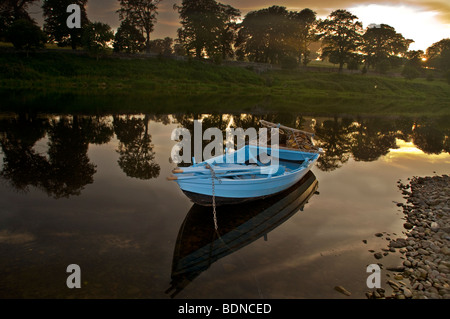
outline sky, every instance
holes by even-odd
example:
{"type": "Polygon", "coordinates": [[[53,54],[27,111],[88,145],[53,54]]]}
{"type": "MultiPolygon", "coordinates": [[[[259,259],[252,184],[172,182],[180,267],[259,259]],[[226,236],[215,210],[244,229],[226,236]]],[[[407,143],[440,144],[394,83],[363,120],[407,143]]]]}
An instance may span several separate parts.
{"type": "MultiPolygon", "coordinates": [[[[319,18],[325,18],[333,11],[339,9],[346,9],[356,15],[366,28],[371,23],[380,24],[387,24],[393,27],[406,38],[416,41],[410,46],[411,50],[425,50],[434,43],[444,38],[450,38],[450,0],[382,0],[378,1],[362,0],[233,0],[221,0],[223,4],[228,4],[240,10],[243,17],[250,11],[264,8],[274,5],[284,6],[289,10],[299,11],[305,8],[309,8],[315,11],[319,18]]],[[[176,37],[176,31],[179,26],[179,16],[173,8],[173,4],[180,4],[182,0],[162,0],[159,6],[158,20],[151,38],[176,37]]],[[[87,8],[88,18],[92,21],[98,21],[109,24],[114,30],[121,24],[116,11],[119,7],[119,0],[89,0],[87,8]]],[[[31,16],[41,25],[43,21],[41,7],[42,0],[30,7],[31,16]]]]}

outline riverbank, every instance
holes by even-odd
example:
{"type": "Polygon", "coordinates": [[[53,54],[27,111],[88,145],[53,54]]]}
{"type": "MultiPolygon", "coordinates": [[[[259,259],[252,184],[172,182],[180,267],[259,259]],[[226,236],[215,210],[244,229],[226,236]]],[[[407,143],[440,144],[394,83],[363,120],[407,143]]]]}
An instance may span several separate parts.
{"type": "MultiPolygon", "coordinates": [[[[395,274],[392,279],[387,282],[392,288],[393,292],[390,298],[405,299],[411,298],[416,299],[450,299],[450,185],[450,175],[428,177],[414,177],[406,185],[399,181],[399,187],[407,200],[406,204],[401,203],[397,206],[402,207],[406,221],[403,226],[407,230],[406,236],[390,240],[389,249],[394,251],[398,249],[402,255],[403,262],[401,266],[390,268],[395,274]]],[[[383,289],[367,293],[367,298],[384,298],[383,289]]]]}
{"type": "MultiPolygon", "coordinates": [[[[61,52],[45,52],[32,54],[28,57],[9,52],[1,52],[0,57],[0,87],[3,99],[13,94],[25,97],[30,105],[51,103],[60,96],[70,104],[71,99],[96,101],[93,107],[104,109],[145,112],[163,109],[167,112],[188,111],[210,112],[253,111],[265,112],[294,111],[305,113],[329,115],[342,114],[437,116],[450,115],[450,85],[441,80],[428,81],[421,79],[410,81],[399,78],[357,74],[341,74],[326,72],[314,72],[298,70],[267,70],[261,73],[251,68],[221,65],[197,61],[180,61],[162,58],[141,59],[109,57],[98,60],[92,57],[61,52]]],[[[9,104],[15,104],[5,99],[9,104]]]]}

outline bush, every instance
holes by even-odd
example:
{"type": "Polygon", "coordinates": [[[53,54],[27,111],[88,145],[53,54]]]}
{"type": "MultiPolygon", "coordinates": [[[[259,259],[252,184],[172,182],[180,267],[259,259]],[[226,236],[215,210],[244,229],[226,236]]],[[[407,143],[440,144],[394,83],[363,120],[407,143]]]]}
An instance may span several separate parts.
{"type": "Polygon", "coordinates": [[[406,78],[408,80],[412,80],[419,77],[420,75],[420,71],[419,71],[415,68],[411,66],[406,65],[403,70],[402,72],[402,76],[406,78]]]}
{"type": "Polygon", "coordinates": [[[281,68],[284,69],[296,69],[298,66],[298,62],[296,58],[292,57],[283,57],[280,62],[281,62],[281,68]]]}

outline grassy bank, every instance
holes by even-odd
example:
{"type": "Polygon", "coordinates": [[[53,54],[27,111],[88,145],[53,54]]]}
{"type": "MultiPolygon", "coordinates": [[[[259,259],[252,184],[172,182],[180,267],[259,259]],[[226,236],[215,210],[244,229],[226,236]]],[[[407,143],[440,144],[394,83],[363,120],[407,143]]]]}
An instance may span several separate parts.
{"type": "Polygon", "coordinates": [[[168,59],[130,59],[108,58],[97,60],[86,56],[60,52],[35,53],[27,57],[3,51],[0,55],[0,96],[4,102],[3,109],[23,104],[40,106],[54,104],[69,111],[75,108],[94,108],[122,111],[191,111],[209,112],[214,111],[291,111],[320,114],[365,114],[450,115],[450,85],[440,80],[428,81],[419,79],[410,82],[403,79],[353,74],[340,74],[324,72],[303,72],[299,70],[274,70],[259,74],[245,68],[217,65],[195,61],[179,61],[168,59]]]}

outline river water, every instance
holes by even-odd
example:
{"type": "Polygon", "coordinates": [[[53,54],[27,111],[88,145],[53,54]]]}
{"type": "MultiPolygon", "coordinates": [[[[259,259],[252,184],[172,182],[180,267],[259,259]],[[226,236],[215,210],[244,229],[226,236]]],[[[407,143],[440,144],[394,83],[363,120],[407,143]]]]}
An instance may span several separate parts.
{"type": "Polygon", "coordinates": [[[234,114],[112,114],[102,115],[56,114],[49,115],[22,112],[0,114],[0,298],[137,298],[154,299],[177,298],[233,299],[242,298],[292,299],[311,298],[365,298],[368,264],[382,264],[382,287],[389,291],[386,281],[393,276],[386,267],[401,265],[400,252],[390,252],[381,259],[375,259],[373,254],[387,247],[387,239],[403,236],[403,213],[396,203],[405,201],[396,183],[412,177],[450,173],[450,128],[446,119],[421,119],[394,117],[320,117],[289,114],[276,115],[234,114]],[[314,132],[318,143],[326,152],[301,183],[281,196],[263,202],[217,208],[219,238],[214,230],[212,209],[193,205],[175,183],[165,180],[175,166],[170,159],[171,151],[176,142],[171,140],[171,132],[178,127],[192,129],[194,119],[202,120],[203,128],[216,127],[224,130],[228,125],[247,128],[257,125],[260,118],[314,132]],[[70,274],[66,267],[77,264],[81,271],[81,289],[69,289],[66,283],[70,274]],[[352,295],[346,296],[334,290],[336,286],[344,286],[352,295]]]}

